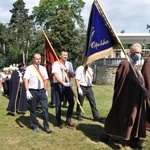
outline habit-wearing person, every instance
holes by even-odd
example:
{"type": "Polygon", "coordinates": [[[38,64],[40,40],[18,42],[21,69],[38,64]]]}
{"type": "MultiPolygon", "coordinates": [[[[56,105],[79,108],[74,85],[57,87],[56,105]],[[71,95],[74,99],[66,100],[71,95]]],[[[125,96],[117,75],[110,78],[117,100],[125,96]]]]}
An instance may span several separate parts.
{"type": "MultiPolygon", "coordinates": [[[[79,66],[76,70],[75,75],[75,81],[77,89],[79,102],[80,102],[81,106],[83,106],[83,102],[85,97],[87,98],[90,104],[91,109],[92,113],[92,114],[94,121],[99,121],[101,122],[102,120],[96,107],[96,104],[93,91],[92,88],[93,71],[92,71],[91,67],[88,66],[90,65],[86,65],[86,60],[84,60],[83,65],[79,66]]],[[[77,116],[77,120],[81,121],[81,119],[82,121],[81,110],[78,103],[77,105],[76,112],[77,116]]]]}
{"type": "Polygon", "coordinates": [[[16,112],[20,114],[25,114],[27,109],[27,101],[25,89],[23,81],[24,71],[25,71],[24,68],[24,64],[22,63],[21,62],[18,66],[18,70],[13,71],[13,72],[10,79],[9,84],[9,93],[10,93],[9,97],[9,101],[7,109],[8,113],[7,115],[15,115],[16,112]]]}
{"type": "MultiPolygon", "coordinates": [[[[142,70],[141,71],[144,79],[145,87],[148,91],[150,96],[150,55],[148,55],[144,62],[143,67],[142,65],[142,70]]],[[[146,111],[147,115],[146,116],[148,121],[148,118],[150,118],[150,112],[148,111],[146,111]]],[[[147,129],[150,129],[150,122],[146,122],[147,129]]],[[[148,104],[150,105],[150,100],[149,98],[148,104]]]]}
{"type": "Polygon", "coordinates": [[[36,118],[36,112],[38,103],[40,103],[42,111],[43,120],[43,124],[44,128],[47,133],[51,133],[53,131],[49,128],[48,117],[48,104],[47,85],[48,75],[45,67],[41,65],[40,66],[41,60],[41,56],[39,53],[35,53],[33,59],[33,64],[27,67],[25,72],[24,79],[25,86],[27,99],[29,100],[30,110],[30,118],[31,126],[34,132],[38,132],[38,122],[36,118]]]}
{"type": "Polygon", "coordinates": [[[144,62],[141,72],[142,72],[145,82],[145,86],[146,88],[149,92],[150,94],[150,55],[148,55],[144,62]]]}
{"type": "MultiPolygon", "coordinates": [[[[136,43],[131,46],[129,58],[130,62],[128,60],[123,60],[119,65],[116,72],[115,84],[114,85],[114,92],[112,106],[108,115],[105,122],[104,131],[106,135],[113,136],[118,136],[124,139],[125,140],[129,140],[130,145],[133,146],[137,146],[137,144],[140,144],[140,138],[145,138],[146,136],[146,111],[150,111],[150,109],[146,109],[147,93],[147,91],[144,86],[144,82],[143,77],[140,70],[136,64],[138,64],[136,62],[141,58],[142,46],[138,43],[136,43]],[[130,64],[130,63],[131,63],[133,67],[133,69],[130,64]]],[[[150,119],[150,117],[148,121],[149,123],[150,119]]],[[[107,142],[108,138],[108,136],[106,140],[107,142]]]]}

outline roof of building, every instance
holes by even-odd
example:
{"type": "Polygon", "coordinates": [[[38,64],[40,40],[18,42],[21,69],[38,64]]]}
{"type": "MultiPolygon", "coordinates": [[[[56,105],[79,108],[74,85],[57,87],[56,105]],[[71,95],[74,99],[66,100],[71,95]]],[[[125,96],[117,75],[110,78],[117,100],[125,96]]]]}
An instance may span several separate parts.
{"type": "Polygon", "coordinates": [[[145,44],[150,44],[150,33],[117,33],[118,36],[122,43],[123,44],[132,44],[136,43],[145,44]]]}

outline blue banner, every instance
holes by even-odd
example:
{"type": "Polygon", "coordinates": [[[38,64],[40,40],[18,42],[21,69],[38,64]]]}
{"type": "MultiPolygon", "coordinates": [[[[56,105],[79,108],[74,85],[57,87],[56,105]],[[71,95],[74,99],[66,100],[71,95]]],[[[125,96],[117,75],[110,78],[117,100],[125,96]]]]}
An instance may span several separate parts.
{"type": "Polygon", "coordinates": [[[87,33],[87,38],[86,49],[85,56],[88,60],[89,64],[90,63],[101,58],[103,58],[111,54],[111,53],[113,49],[112,47],[117,43],[112,35],[108,26],[107,26],[105,21],[103,17],[98,10],[95,4],[96,3],[93,3],[89,20],[88,28],[87,33]]]}

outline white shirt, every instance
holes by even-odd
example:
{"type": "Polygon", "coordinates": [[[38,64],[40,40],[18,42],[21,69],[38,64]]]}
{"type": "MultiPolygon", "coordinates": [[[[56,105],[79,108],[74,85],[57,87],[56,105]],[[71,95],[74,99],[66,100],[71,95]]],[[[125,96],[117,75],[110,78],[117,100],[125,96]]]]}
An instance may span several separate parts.
{"type": "Polygon", "coordinates": [[[84,67],[83,66],[79,66],[76,70],[75,75],[75,79],[79,80],[79,84],[82,86],[92,86],[92,82],[93,72],[91,68],[89,66],[86,72],[85,74],[84,71],[84,67]]]}
{"type": "Polygon", "coordinates": [[[1,82],[5,82],[6,75],[4,75],[6,74],[2,72],[0,73],[1,81],[1,82]]]}
{"type": "MultiPolygon", "coordinates": [[[[38,84],[39,80],[35,72],[32,67],[32,65],[31,65],[27,67],[23,78],[25,78],[29,80],[28,87],[30,89],[38,89],[38,84]]],[[[48,79],[48,75],[45,67],[40,65],[39,66],[39,70],[45,81],[46,80],[48,79]]],[[[45,87],[44,86],[42,82],[41,85],[41,89],[45,87]]]]}
{"type": "MultiPolygon", "coordinates": [[[[65,81],[65,76],[61,69],[61,64],[57,61],[55,61],[52,66],[52,73],[58,73],[59,77],[62,81],[65,81]]],[[[71,62],[67,61],[66,60],[65,65],[66,69],[71,72],[74,73],[73,67],[71,62]]],[[[53,82],[56,83],[57,83],[57,81],[53,75],[53,82]]]]}

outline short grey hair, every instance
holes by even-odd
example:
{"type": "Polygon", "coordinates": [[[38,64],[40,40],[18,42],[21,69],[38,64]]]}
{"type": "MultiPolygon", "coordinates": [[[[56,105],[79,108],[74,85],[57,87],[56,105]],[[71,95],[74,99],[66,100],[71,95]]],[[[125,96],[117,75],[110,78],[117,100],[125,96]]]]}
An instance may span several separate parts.
{"type": "Polygon", "coordinates": [[[142,51],[142,47],[141,44],[137,43],[134,43],[130,48],[131,51],[135,51],[133,50],[137,47],[141,48],[142,51]]]}

